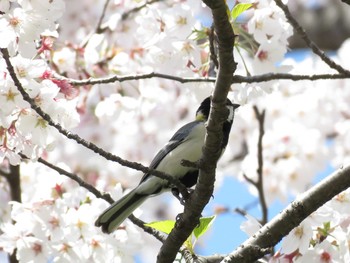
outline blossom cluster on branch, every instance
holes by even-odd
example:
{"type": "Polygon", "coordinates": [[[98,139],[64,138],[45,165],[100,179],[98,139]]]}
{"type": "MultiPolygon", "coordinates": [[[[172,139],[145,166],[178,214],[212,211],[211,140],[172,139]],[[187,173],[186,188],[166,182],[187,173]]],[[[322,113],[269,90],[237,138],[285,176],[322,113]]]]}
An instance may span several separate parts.
{"type": "MultiPolygon", "coordinates": [[[[198,103],[212,92],[217,70],[212,62],[217,47],[211,26],[210,10],[198,0],[135,1],[131,0],[87,0],[83,1],[55,0],[0,0],[0,153],[0,251],[15,255],[19,262],[116,262],[133,262],[136,253],[153,262],[160,243],[138,228],[128,220],[111,235],[104,234],[92,223],[108,204],[71,180],[38,162],[39,157],[78,176],[101,191],[109,191],[115,200],[139,182],[140,172],[112,162],[77,143],[66,134],[74,134],[95,145],[126,160],[148,164],[156,152],[170,137],[175,129],[192,120],[198,103]],[[10,166],[20,165],[22,200],[11,200],[11,191],[6,180],[10,175],[10,166]],[[184,79],[191,78],[201,80],[181,83],[164,78],[131,78],[124,82],[112,77],[136,76],[155,72],[184,79]],[[87,81],[100,78],[108,80],[93,85],[87,81]],[[51,123],[57,124],[64,133],[51,123]]],[[[350,156],[350,83],[346,78],[349,65],[350,40],[345,41],[341,48],[330,58],[324,54],[310,54],[300,61],[286,56],[289,38],[295,29],[283,6],[288,1],[272,0],[240,0],[240,4],[252,5],[237,18],[229,17],[237,37],[233,55],[238,65],[235,75],[248,77],[268,73],[297,75],[342,74],[345,78],[310,81],[274,80],[257,79],[253,82],[233,81],[229,95],[233,101],[242,105],[237,112],[226,152],[219,164],[217,175],[218,188],[225,176],[234,176],[249,188],[252,195],[259,196],[256,184],[249,183],[258,180],[259,128],[254,108],[265,111],[263,139],[261,143],[263,162],[262,172],[263,178],[262,191],[268,207],[276,201],[287,202],[291,196],[297,196],[312,186],[316,174],[324,170],[327,165],[340,166],[348,163],[350,156]]],[[[349,239],[349,190],[339,195],[306,219],[283,240],[281,250],[265,260],[273,262],[346,262],[350,260],[349,239]]],[[[148,222],[163,219],[174,219],[182,206],[163,197],[145,203],[135,214],[148,222]]],[[[250,234],[259,228],[259,223],[250,216],[243,228],[250,234]]],[[[233,4],[228,0],[228,15],[233,4]]]]}

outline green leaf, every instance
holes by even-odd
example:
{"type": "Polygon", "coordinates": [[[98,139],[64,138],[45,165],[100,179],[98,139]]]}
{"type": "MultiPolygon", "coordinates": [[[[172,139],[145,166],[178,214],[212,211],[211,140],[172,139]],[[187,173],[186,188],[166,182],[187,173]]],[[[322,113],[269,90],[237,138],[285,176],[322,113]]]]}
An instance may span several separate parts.
{"type": "Polygon", "coordinates": [[[234,7],[231,11],[231,16],[235,21],[237,17],[252,6],[252,4],[250,3],[240,3],[234,6],[234,7]]]}
{"type": "Polygon", "coordinates": [[[162,221],[152,222],[144,225],[151,227],[164,233],[169,234],[174,227],[175,225],[175,221],[171,220],[164,220],[166,221],[162,221]]]}
{"type": "Polygon", "coordinates": [[[324,222],[323,224],[323,228],[318,228],[318,230],[319,234],[324,235],[322,236],[327,237],[333,230],[333,228],[331,228],[331,222],[324,222]]]}
{"type": "Polygon", "coordinates": [[[214,220],[216,217],[217,216],[212,216],[210,217],[200,218],[200,222],[199,226],[198,226],[194,229],[193,233],[197,239],[207,231],[210,227],[214,221],[214,220]]]}
{"type": "MultiPolygon", "coordinates": [[[[200,218],[200,224],[194,229],[193,233],[196,238],[197,239],[207,231],[213,223],[216,216],[212,216],[210,217],[200,218]]],[[[171,220],[166,220],[164,221],[152,222],[144,225],[153,228],[166,234],[169,234],[174,227],[175,225],[175,221],[171,220]]],[[[193,245],[191,241],[191,235],[185,242],[185,246],[192,251],[193,249],[193,245]]]]}

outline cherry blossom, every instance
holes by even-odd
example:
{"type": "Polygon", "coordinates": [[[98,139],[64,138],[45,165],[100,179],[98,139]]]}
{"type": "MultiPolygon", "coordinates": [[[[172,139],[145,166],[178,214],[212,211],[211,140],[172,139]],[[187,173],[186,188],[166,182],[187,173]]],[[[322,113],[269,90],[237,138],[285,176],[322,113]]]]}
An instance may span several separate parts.
{"type": "MultiPolygon", "coordinates": [[[[178,77],[212,77],[217,73],[210,66],[210,46],[207,41],[211,16],[201,1],[152,1],[139,9],[141,1],[109,1],[107,10],[99,25],[104,3],[96,0],[72,1],[13,0],[0,2],[0,47],[8,49],[15,72],[24,90],[36,105],[49,116],[51,121],[105,150],[126,159],[147,165],[157,151],[167,142],[173,131],[192,120],[198,103],[213,91],[213,82],[180,83],[159,78],[80,85],[71,80],[103,77],[126,76],[155,72],[178,77]],[[204,37],[196,39],[201,33],[204,37]]],[[[36,162],[40,157],[74,173],[101,191],[109,191],[113,199],[117,199],[136,185],[142,173],[108,161],[63,136],[25,100],[2,59],[0,65],[0,167],[21,164],[22,203],[10,202],[10,192],[2,177],[0,181],[1,216],[0,249],[10,254],[15,251],[17,259],[22,262],[134,262],[134,255],[139,253],[152,263],[160,245],[127,219],[112,235],[106,235],[94,226],[95,218],[109,205],[105,200],[99,199],[67,178],[36,162]],[[28,162],[23,162],[21,153],[28,157],[28,162]]],[[[265,132],[262,143],[264,163],[263,172],[265,198],[268,206],[277,201],[286,202],[304,192],[314,183],[315,175],[329,165],[340,166],[349,162],[350,143],[349,106],[350,94],[348,80],[301,81],[272,81],[261,83],[233,83],[228,97],[242,105],[237,112],[227,151],[220,161],[217,176],[218,187],[225,176],[235,176],[256,198],[258,190],[245,179],[257,180],[258,126],[252,105],[266,111],[264,126],[265,132]]],[[[247,47],[238,42],[233,53],[238,66],[235,74],[244,76],[267,73],[318,74],[335,72],[317,58],[311,55],[301,61],[285,58],[288,47],[288,39],[293,33],[284,13],[272,0],[241,0],[240,3],[253,3],[243,25],[233,24],[247,35],[247,47]]],[[[313,213],[283,239],[281,248],[269,262],[348,262],[350,258],[349,247],[349,191],[345,191],[313,213]]],[[[163,198],[158,198],[135,211],[135,215],[148,222],[175,216],[183,209],[176,200],[169,203],[163,198]]],[[[345,67],[349,67],[348,57],[350,45],[347,39],[333,59],[345,67]]],[[[252,236],[261,226],[255,218],[249,216],[240,229],[252,236]]]]}

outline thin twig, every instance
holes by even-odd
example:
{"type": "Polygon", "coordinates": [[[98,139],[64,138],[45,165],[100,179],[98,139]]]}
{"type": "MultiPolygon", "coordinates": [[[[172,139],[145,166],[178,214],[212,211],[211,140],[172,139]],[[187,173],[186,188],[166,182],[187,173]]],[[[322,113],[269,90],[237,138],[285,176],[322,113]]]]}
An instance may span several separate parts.
{"type": "Polygon", "coordinates": [[[123,13],[121,17],[123,19],[121,20],[125,20],[132,14],[138,12],[147,6],[157,2],[163,1],[161,0],[149,0],[142,4],[127,11],[123,13]]]}
{"type": "Polygon", "coordinates": [[[263,180],[263,151],[262,142],[264,134],[265,109],[261,113],[255,104],[253,108],[255,114],[258,121],[259,127],[259,136],[257,146],[257,156],[258,162],[257,173],[258,177],[256,181],[250,178],[245,174],[243,174],[243,176],[247,182],[248,182],[254,186],[257,190],[259,195],[260,204],[262,211],[262,218],[259,222],[263,225],[267,223],[268,219],[268,210],[264,193],[263,180]]]}
{"type": "MultiPolygon", "coordinates": [[[[39,157],[38,162],[39,162],[62,175],[66,176],[76,182],[82,187],[86,189],[97,197],[103,199],[109,203],[112,204],[114,201],[109,194],[105,193],[102,193],[92,185],[86,182],[78,176],[75,174],[67,171],[39,157]]],[[[159,240],[159,241],[164,242],[165,238],[163,234],[156,230],[150,227],[144,226],[145,222],[139,219],[132,215],[130,215],[129,218],[132,222],[141,228],[146,232],[150,234],[159,240]]],[[[21,158],[28,159],[22,154],[21,154],[21,158]]]]}
{"type": "Polygon", "coordinates": [[[53,121],[51,117],[46,113],[38,106],[36,104],[34,100],[27,94],[19,80],[10,61],[9,54],[7,49],[0,49],[2,53],[7,66],[7,68],[11,77],[22,96],[24,100],[28,102],[33,110],[41,117],[51,126],[57,129],[57,131],[66,137],[73,140],[79,144],[87,148],[103,157],[108,160],[119,163],[120,165],[128,167],[137,170],[141,171],[144,173],[149,173],[157,177],[167,180],[172,184],[178,188],[182,196],[186,199],[188,198],[188,192],[186,187],[178,180],[171,176],[164,173],[144,166],[139,163],[135,162],[131,162],[127,160],[121,158],[106,151],[92,143],[83,139],[77,135],[65,129],[59,124],[53,121]]]}
{"type": "Polygon", "coordinates": [[[336,63],[330,58],[311,40],[306,32],[290,13],[288,8],[287,5],[283,4],[282,0],[275,0],[276,4],[282,9],[286,16],[289,22],[301,37],[307,45],[307,46],[311,48],[311,50],[321,58],[329,67],[334,69],[340,73],[349,75],[350,71],[346,69],[345,69],[340,65],[336,63]]]}
{"type": "Polygon", "coordinates": [[[245,76],[235,75],[233,78],[233,83],[257,83],[270,81],[277,80],[285,80],[298,81],[307,80],[311,81],[329,79],[346,79],[350,78],[350,74],[323,74],[301,75],[297,75],[285,73],[266,73],[268,74],[263,74],[254,76],[250,76],[246,77],[245,76]]]}
{"type": "Polygon", "coordinates": [[[103,10],[100,17],[95,30],[96,33],[99,34],[103,33],[104,29],[102,27],[102,23],[104,18],[106,14],[107,8],[109,4],[110,0],[106,0],[104,5],[103,10]]]}
{"type": "MultiPolygon", "coordinates": [[[[56,74],[55,78],[66,80],[71,84],[75,86],[89,85],[100,84],[104,84],[118,82],[131,81],[135,80],[156,78],[172,80],[181,83],[205,82],[212,83],[216,82],[216,78],[211,77],[205,78],[197,77],[181,77],[154,72],[150,73],[136,75],[120,76],[115,75],[113,76],[102,78],[92,78],[80,80],[68,78],[56,74]]],[[[350,78],[350,74],[324,74],[302,75],[297,75],[285,73],[269,73],[260,75],[252,76],[247,76],[237,75],[233,76],[233,83],[255,83],[271,81],[276,80],[287,80],[296,81],[309,80],[311,81],[329,79],[345,79],[350,78]]]]}
{"type": "MultiPolygon", "coordinates": [[[[38,162],[39,162],[50,168],[54,170],[60,174],[65,176],[71,179],[76,182],[82,187],[86,189],[97,197],[105,200],[111,204],[114,202],[114,201],[109,194],[103,194],[93,186],[86,182],[81,178],[75,174],[67,171],[47,161],[40,157],[39,159],[38,157],[38,162]]],[[[27,157],[22,154],[20,154],[20,156],[25,159],[29,159],[27,157]]]]}
{"type": "Polygon", "coordinates": [[[243,176],[246,181],[255,186],[255,185],[258,183],[249,177],[244,173],[243,172],[243,176]]]}
{"type": "Polygon", "coordinates": [[[103,33],[106,29],[107,28],[102,28],[102,23],[104,18],[106,14],[107,8],[109,4],[110,0],[106,0],[101,14],[98,21],[95,29],[93,33],[92,31],[83,41],[80,45],[83,48],[85,48],[88,44],[94,34],[94,33],[99,34],[103,33]]]}
{"type": "Polygon", "coordinates": [[[256,185],[259,194],[259,198],[262,211],[262,218],[260,222],[263,225],[267,223],[268,219],[268,211],[264,192],[263,181],[263,151],[262,142],[264,134],[264,130],[265,112],[267,111],[263,110],[261,113],[255,104],[253,107],[254,111],[259,124],[259,135],[257,149],[258,147],[258,166],[257,170],[258,178],[256,185]]]}
{"type": "Polygon", "coordinates": [[[137,74],[138,75],[118,76],[116,75],[108,77],[102,78],[92,78],[80,80],[67,78],[56,74],[55,78],[66,80],[71,84],[75,86],[87,85],[102,84],[118,82],[130,81],[144,79],[159,78],[171,80],[176,81],[181,83],[194,82],[215,82],[215,78],[186,78],[178,77],[174,75],[169,75],[160,73],[152,72],[153,73],[137,74]]]}

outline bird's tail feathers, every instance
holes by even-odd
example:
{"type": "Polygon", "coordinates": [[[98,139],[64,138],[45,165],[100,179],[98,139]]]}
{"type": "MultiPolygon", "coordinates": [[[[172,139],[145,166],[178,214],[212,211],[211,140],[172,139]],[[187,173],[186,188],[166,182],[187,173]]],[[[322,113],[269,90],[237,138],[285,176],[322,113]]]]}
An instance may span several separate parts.
{"type": "Polygon", "coordinates": [[[111,233],[115,229],[128,217],[132,214],[137,207],[138,207],[147,199],[148,195],[141,195],[136,193],[135,189],[130,192],[117,201],[104,211],[98,218],[95,223],[95,226],[100,227],[101,225],[103,233],[111,233]]]}

